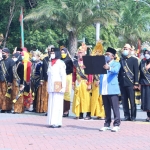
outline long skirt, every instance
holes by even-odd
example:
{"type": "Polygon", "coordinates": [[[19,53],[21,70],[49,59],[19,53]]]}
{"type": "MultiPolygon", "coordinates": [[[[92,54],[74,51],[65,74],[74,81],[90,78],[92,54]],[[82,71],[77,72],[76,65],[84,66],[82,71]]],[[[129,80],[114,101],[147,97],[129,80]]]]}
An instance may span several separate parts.
{"type": "Polygon", "coordinates": [[[141,109],[144,111],[150,111],[150,86],[146,85],[141,85],[141,109]]]}
{"type": "Polygon", "coordinates": [[[5,96],[7,91],[7,85],[5,81],[3,82],[0,81],[0,109],[5,110],[11,110],[12,109],[12,105],[11,96],[10,98],[5,96]]]}
{"type": "Polygon", "coordinates": [[[102,97],[103,96],[99,95],[99,87],[95,86],[94,82],[92,86],[92,90],[91,105],[91,116],[95,116],[103,118],[105,118],[105,114],[104,107],[102,99],[102,97]]]}
{"type": "Polygon", "coordinates": [[[75,87],[73,102],[72,111],[76,116],[77,117],[79,117],[80,113],[84,113],[92,111],[90,109],[90,97],[91,99],[90,95],[90,91],[87,90],[87,84],[86,82],[88,81],[84,80],[81,80],[81,81],[78,86],[75,87]]]}
{"type": "Polygon", "coordinates": [[[47,114],[48,112],[47,121],[48,125],[54,125],[58,126],[60,125],[61,127],[62,123],[63,109],[63,100],[64,94],[60,93],[49,93],[48,106],[48,110],[47,114]]]}
{"type": "MultiPolygon", "coordinates": [[[[14,105],[14,112],[20,113],[24,112],[24,107],[23,96],[20,96],[16,103],[14,105]]],[[[12,86],[12,97],[11,95],[12,102],[15,98],[16,100],[16,97],[19,91],[19,88],[17,84],[17,82],[14,78],[12,86]]]]}
{"type": "Polygon", "coordinates": [[[48,102],[48,96],[47,87],[47,83],[45,80],[42,86],[41,84],[38,88],[36,100],[36,112],[43,113],[43,112],[47,112],[48,102]]]}
{"type": "Polygon", "coordinates": [[[71,96],[72,82],[72,74],[68,74],[70,75],[67,75],[66,80],[66,92],[64,94],[64,112],[66,112],[70,110],[70,102],[71,96]]]}

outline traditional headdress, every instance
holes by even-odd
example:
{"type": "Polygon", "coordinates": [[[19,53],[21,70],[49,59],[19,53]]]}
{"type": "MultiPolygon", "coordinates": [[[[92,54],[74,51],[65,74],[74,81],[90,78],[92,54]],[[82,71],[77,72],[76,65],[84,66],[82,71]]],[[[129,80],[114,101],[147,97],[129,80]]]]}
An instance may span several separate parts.
{"type": "Polygon", "coordinates": [[[103,47],[102,42],[100,41],[98,41],[91,54],[92,56],[97,55],[102,55],[104,50],[103,47]]]}
{"type": "Polygon", "coordinates": [[[150,43],[146,41],[147,42],[143,42],[141,46],[141,49],[145,51],[146,50],[150,51],[150,43]]]}
{"type": "Polygon", "coordinates": [[[85,43],[82,43],[82,47],[81,45],[78,49],[78,52],[86,52],[87,51],[87,47],[85,43]]]}
{"type": "Polygon", "coordinates": [[[111,54],[116,55],[116,50],[110,47],[108,47],[106,52],[113,53],[111,54]]]}

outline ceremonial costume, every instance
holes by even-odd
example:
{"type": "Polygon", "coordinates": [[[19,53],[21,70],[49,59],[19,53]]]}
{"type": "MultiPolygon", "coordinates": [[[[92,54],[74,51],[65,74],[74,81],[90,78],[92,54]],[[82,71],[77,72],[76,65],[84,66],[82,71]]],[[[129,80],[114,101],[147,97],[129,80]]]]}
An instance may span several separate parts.
{"type": "MultiPolygon", "coordinates": [[[[123,108],[124,112],[125,120],[130,120],[130,119],[134,121],[136,117],[136,112],[135,95],[134,86],[138,86],[138,75],[139,71],[138,66],[138,60],[136,58],[129,56],[123,56],[120,61],[121,65],[121,68],[119,74],[119,81],[121,92],[123,108]],[[131,108],[131,114],[130,116],[129,108],[128,99],[130,100],[131,108]]],[[[124,51],[126,51],[125,49],[124,51]]]]}
{"type": "MultiPolygon", "coordinates": [[[[4,56],[6,55],[3,55],[3,59],[0,62],[0,107],[2,110],[1,112],[9,111],[10,113],[12,108],[11,93],[11,88],[13,87],[9,86],[8,87],[8,83],[12,83],[13,79],[13,75],[12,68],[14,64],[14,62],[10,57],[6,58],[4,56]]],[[[3,52],[10,54],[9,49],[5,48],[4,47],[3,52]]]]}
{"type": "Polygon", "coordinates": [[[13,77],[12,92],[12,100],[14,103],[14,113],[20,113],[24,112],[24,108],[23,93],[23,88],[21,92],[20,88],[21,86],[25,86],[23,85],[24,83],[24,67],[22,63],[22,59],[20,54],[18,53],[16,53],[12,56],[14,57],[13,60],[15,61],[15,65],[13,67],[13,77]]]}
{"type": "Polygon", "coordinates": [[[73,63],[71,59],[68,55],[67,52],[68,50],[66,48],[62,48],[61,51],[65,52],[62,54],[62,56],[61,60],[64,61],[64,62],[66,66],[66,75],[67,73],[66,80],[66,87],[67,87],[65,92],[64,95],[64,113],[68,112],[66,113],[68,114],[64,114],[64,117],[67,117],[69,113],[70,107],[71,92],[72,86],[72,79],[73,67],[73,63]]]}
{"type": "Polygon", "coordinates": [[[32,86],[32,93],[34,93],[33,109],[33,111],[40,112],[38,113],[44,112],[43,109],[43,96],[44,96],[42,92],[41,82],[43,81],[43,77],[42,62],[40,60],[40,54],[42,54],[38,51],[36,51],[33,57],[34,59],[35,57],[34,63],[32,63],[32,72],[31,76],[32,86]],[[38,57],[38,61],[37,59],[36,57],[38,57]]]}
{"type": "MultiPolygon", "coordinates": [[[[102,95],[99,94],[99,85],[95,84],[98,82],[99,82],[99,75],[94,75],[93,78],[92,89],[91,104],[91,116],[95,116],[99,117],[97,119],[105,118],[104,106],[103,103],[102,99],[102,95]]],[[[99,41],[95,47],[94,48],[91,55],[93,56],[102,55],[103,53],[103,47],[101,42],[99,41]]]]}
{"type": "Polygon", "coordinates": [[[51,61],[48,68],[48,91],[49,95],[48,104],[48,115],[47,120],[48,125],[49,125],[54,128],[57,127],[61,127],[62,125],[63,107],[63,101],[64,95],[66,88],[66,68],[65,63],[61,60],[59,59],[61,58],[60,49],[58,48],[51,48],[51,61]]]}
{"type": "Polygon", "coordinates": [[[24,92],[24,104],[25,108],[29,109],[31,104],[32,104],[33,98],[32,99],[32,94],[30,88],[31,88],[30,83],[31,69],[32,64],[29,60],[29,52],[28,54],[27,49],[23,49],[22,55],[24,68],[24,87],[25,85],[24,92]]]}
{"type": "Polygon", "coordinates": [[[49,56],[46,56],[43,60],[43,66],[42,64],[43,74],[43,83],[42,87],[43,99],[43,112],[47,112],[48,104],[48,94],[47,90],[48,84],[47,86],[48,82],[47,84],[48,77],[47,73],[49,62],[49,58],[50,60],[49,56]]]}
{"type": "MultiPolygon", "coordinates": [[[[88,88],[89,84],[91,87],[92,79],[92,75],[86,75],[84,72],[84,67],[82,58],[80,58],[78,57],[78,61],[74,61],[73,78],[73,85],[75,86],[73,102],[72,111],[76,116],[77,118],[82,119],[83,117],[83,113],[87,113],[87,116],[90,120],[91,102],[90,90],[88,90],[88,88]]],[[[79,47],[78,55],[81,53],[85,54],[85,52],[87,49],[83,43],[82,47],[79,47]]]]}

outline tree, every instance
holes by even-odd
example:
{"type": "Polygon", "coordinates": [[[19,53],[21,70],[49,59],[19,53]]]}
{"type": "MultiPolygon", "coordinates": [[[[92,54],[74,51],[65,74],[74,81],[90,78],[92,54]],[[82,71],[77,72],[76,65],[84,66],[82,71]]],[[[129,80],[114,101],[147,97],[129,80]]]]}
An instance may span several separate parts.
{"type": "Polygon", "coordinates": [[[54,25],[59,28],[64,32],[68,34],[69,48],[70,52],[73,57],[77,49],[77,40],[79,33],[80,33],[87,27],[98,21],[100,21],[102,25],[103,24],[107,25],[107,24],[115,18],[113,17],[118,15],[116,13],[113,9],[113,0],[111,0],[111,3],[104,0],[99,2],[96,0],[47,0],[43,2],[39,4],[38,3],[38,8],[33,9],[32,13],[28,14],[25,18],[26,21],[32,20],[35,22],[42,23],[46,23],[54,25]],[[99,4],[99,8],[97,7],[99,4]]]}

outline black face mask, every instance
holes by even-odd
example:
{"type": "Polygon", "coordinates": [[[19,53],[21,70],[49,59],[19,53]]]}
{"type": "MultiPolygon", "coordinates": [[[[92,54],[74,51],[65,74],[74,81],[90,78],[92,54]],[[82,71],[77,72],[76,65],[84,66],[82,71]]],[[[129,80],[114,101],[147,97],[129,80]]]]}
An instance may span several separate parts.
{"type": "Polygon", "coordinates": [[[6,55],[2,55],[3,59],[6,59],[6,55]]]}

